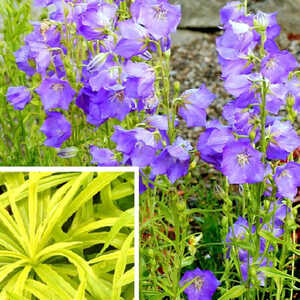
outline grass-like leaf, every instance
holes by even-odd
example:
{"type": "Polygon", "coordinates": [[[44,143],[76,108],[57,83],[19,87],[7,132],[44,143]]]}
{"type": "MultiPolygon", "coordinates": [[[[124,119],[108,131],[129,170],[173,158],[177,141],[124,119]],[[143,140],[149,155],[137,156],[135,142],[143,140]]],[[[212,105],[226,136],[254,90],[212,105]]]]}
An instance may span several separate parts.
{"type": "Polygon", "coordinates": [[[122,210],[123,201],[131,201],[127,207],[133,207],[134,203],[133,194],[133,174],[116,173],[78,172],[73,173],[37,172],[27,173],[0,173],[0,182],[2,193],[0,197],[0,300],[25,299],[33,300],[37,299],[46,300],[106,300],[110,299],[119,300],[131,300],[132,296],[134,277],[134,250],[133,246],[134,228],[134,212],[133,208],[122,210]]]}

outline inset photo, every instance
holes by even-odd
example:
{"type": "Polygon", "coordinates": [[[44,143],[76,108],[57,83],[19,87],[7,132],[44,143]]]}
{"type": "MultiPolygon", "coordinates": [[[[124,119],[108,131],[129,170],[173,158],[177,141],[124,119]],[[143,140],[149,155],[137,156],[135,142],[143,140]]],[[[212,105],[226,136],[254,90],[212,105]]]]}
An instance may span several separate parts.
{"type": "Polygon", "coordinates": [[[128,300],[137,299],[138,285],[134,283],[136,275],[138,279],[138,268],[135,264],[138,260],[138,240],[135,240],[135,235],[138,206],[138,195],[135,191],[138,186],[138,172],[136,168],[0,168],[0,299],[45,300],[128,300]]]}

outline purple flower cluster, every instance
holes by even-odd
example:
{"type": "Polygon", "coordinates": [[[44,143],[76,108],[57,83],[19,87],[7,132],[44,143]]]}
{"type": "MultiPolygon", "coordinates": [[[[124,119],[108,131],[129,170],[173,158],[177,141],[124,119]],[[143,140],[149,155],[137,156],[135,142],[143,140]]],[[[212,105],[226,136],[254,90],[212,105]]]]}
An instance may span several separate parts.
{"type": "MultiPolygon", "coordinates": [[[[41,6],[52,6],[49,20],[33,23],[34,31],[25,37],[25,45],[15,52],[15,56],[18,67],[31,77],[39,73],[34,79],[41,78],[39,86],[35,87],[35,92],[39,95],[47,116],[42,132],[47,135],[46,146],[57,147],[71,136],[71,129],[68,125],[68,133],[63,135],[57,132],[54,115],[62,119],[62,113],[68,118],[70,106],[75,96],[75,103],[86,115],[87,122],[97,127],[113,118],[122,122],[130,112],[140,112],[152,114],[156,111],[159,101],[154,88],[156,77],[152,64],[148,62],[159,45],[164,52],[170,48],[170,34],[176,30],[181,18],[181,9],[179,5],[172,5],[166,0],[158,0],[136,1],[128,8],[128,16],[124,17],[120,12],[125,7],[121,1],[90,0],[86,1],[58,0],[36,0],[35,4],[41,6]],[[55,137],[61,142],[52,143],[55,137]],[[49,114],[55,110],[58,114],[49,114]]],[[[7,93],[7,99],[16,109],[21,110],[31,100],[31,95],[25,87],[11,87],[7,93]]],[[[62,131],[66,130],[65,126],[62,131]]]]}
{"type": "MultiPolygon", "coordinates": [[[[223,117],[227,123],[226,127],[216,120],[207,123],[205,132],[200,135],[197,148],[203,160],[212,164],[225,175],[231,184],[255,183],[263,181],[266,175],[260,139],[262,130],[265,130],[266,148],[265,156],[269,160],[286,160],[291,152],[300,146],[300,138],[294,129],[290,120],[285,120],[278,115],[279,111],[289,106],[297,110],[299,106],[299,97],[300,83],[299,79],[291,74],[299,65],[293,56],[287,51],[281,51],[276,44],[274,39],[280,34],[280,28],[276,21],[276,13],[268,14],[261,12],[245,15],[243,4],[238,1],[234,1],[227,4],[221,11],[220,16],[224,31],[223,35],[217,38],[216,45],[225,88],[235,99],[226,104],[223,111],[223,117]],[[264,123],[260,122],[263,111],[270,112],[264,123]]],[[[285,180],[293,187],[290,193],[282,191],[284,185],[278,186],[280,196],[294,198],[296,188],[299,184],[296,179],[290,180],[284,174],[290,174],[290,171],[283,172],[283,176],[278,179],[280,170],[285,168],[289,169],[288,165],[281,167],[273,176],[277,184],[285,180]]],[[[295,163],[295,169],[300,165],[295,163]]]]}

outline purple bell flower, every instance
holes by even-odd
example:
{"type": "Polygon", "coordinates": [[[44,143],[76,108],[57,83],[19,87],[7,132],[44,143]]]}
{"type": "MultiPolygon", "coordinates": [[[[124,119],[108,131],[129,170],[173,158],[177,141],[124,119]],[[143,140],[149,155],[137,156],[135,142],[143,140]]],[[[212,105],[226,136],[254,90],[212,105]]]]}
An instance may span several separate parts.
{"type": "Polygon", "coordinates": [[[95,1],[88,3],[86,10],[85,10],[78,15],[77,22],[77,29],[78,33],[84,36],[88,40],[99,40],[105,38],[107,35],[107,31],[112,29],[113,22],[116,16],[117,6],[114,4],[109,4],[102,0],[100,1],[95,1]]]}
{"type": "Polygon", "coordinates": [[[178,113],[186,122],[188,127],[201,126],[205,126],[206,122],[206,109],[211,103],[215,98],[216,96],[209,91],[203,84],[199,89],[194,89],[188,90],[182,94],[181,98],[183,99],[183,105],[179,109],[178,113]]]}
{"type": "Polygon", "coordinates": [[[249,142],[236,141],[227,144],[224,148],[222,164],[221,165],[221,169],[224,175],[227,176],[230,183],[233,184],[254,183],[261,182],[264,180],[264,166],[261,161],[262,153],[254,149],[249,142]]]}
{"type": "Polygon", "coordinates": [[[134,20],[139,24],[144,26],[155,39],[158,40],[162,38],[166,38],[170,33],[175,32],[181,18],[181,9],[180,5],[174,5],[170,4],[167,0],[138,0],[133,2],[130,9],[134,20]]]}
{"type": "Polygon", "coordinates": [[[212,272],[208,270],[200,270],[198,267],[194,270],[185,272],[179,283],[181,287],[190,281],[194,280],[193,283],[188,286],[184,291],[187,296],[188,296],[188,300],[211,300],[213,295],[220,283],[216,278],[212,272]]]}
{"type": "Polygon", "coordinates": [[[100,148],[96,146],[92,145],[91,147],[90,145],[90,154],[92,155],[92,159],[91,163],[93,164],[97,164],[99,166],[117,166],[119,165],[118,161],[114,158],[114,153],[109,149],[104,148],[100,148]]]}
{"type": "Polygon", "coordinates": [[[68,111],[69,105],[73,99],[76,93],[67,81],[62,80],[55,78],[46,78],[36,90],[40,97],[44,107],[46,111],[50,110],[48,109],[61,108],[68,111]]]}
{"type": "Polygon", "coordinates": [[[71,136],[71,125],[67,120],[64,115],[59,112],[51,111],[52,112],[48,112],[47,117],[45,121],[40,129],[47,137],[47,138],[44,143],[46,146],[58,148],[61,147],[62,143],[66,140],[71,136]]]}
{"type": "Polygon", "coordinates": [[[300,164],[299,164],[295,162],[288,162],[288,163],[282,166],[277,167],[274,179],[278,189],[278,192],[279,196],[287,198],[291,200],[293,200],[297,193],[297,189],[300,185],[300,176],[299,178],[300,170],[300,164]]]}
{"type": "Polygon", "coordinates": [[[275,159],[286,160],[290,152],[291,152],[300,146],[300,138],[289,121],[282,122],[277,119],[269,128],[271,139],[270,143],[267,149],[267,158],[271,159],[275,159]]]}
{"type": "Polygon", "coordinates": [[[153,133],[143,128],[136,128],[132,130],[125,130],[119,126],[115,126],[115,131],[111,138],[117,145],[116,150],[124,154],[124,163],[132,165],[132,166],[145,167],[151,164],[155,157],[157,147],[157,143],[153,133]]]}
{"type": "Polygon", "coordinates": [[[167,175],[170,181],[174,184],[177,179],[186,175],[188,171],[190,159],[189,152],[192,148],[190,144],[182,139],[183,138],[178,137],[175,141],[173,145],[166,146],[164,150],[155,158],[151,166],[152,167],[152,171],[154,175],[167,175]]]}
{"type": "Polygon", "coordinates": [[[262,59],[261,64],[261,72],[263,76],[270,80],[271,83],[278,83],[288,78],[289,73],[299,66],[294,56],[287,51],[280,51],[276,45],[274,41],[268,41],[265,43],[265,47],[268,51],[268,55],[262,59]]]}
{"type": "Polygon", "coordinates": [[[215,122],[213,122],[208,125],[206,130],[199,136],[199,139],[197,144],[197,148],[201,155],[201,159],[208,163],[213,164],[216,169],[220,170],[222,160],[223,156],[223,150],[226,144],[235,140],[231,129],[220,124],[215,122]]]}
{"type": "Polygon", "coordinates": [[[141,25],[136,23],[131,19],[120,22],[118,25],[121,37],[114,50],[115,53],[127,59],[140,54],[143,54],[147,49],[146,41],[148,37],[148,32],[145,27],[141,26],[141,25]]]}
{"type": "MultiPolygon", "coordinates": [[[[267,263],[267,259],[266,257],[262,259],[260,258],[259,258],[254,265],[253,261],[253,257],[249,257],[249,265],[251,266],[255,265],[259,267],[264,267],[269,266],[270,268],[273,264],[270,260],[269,265],[267,263]]],[[[248,275],[248,264],[247,260],[241,264],[241,268],[242,276],[244,281],[247,281],[248,275]]],[[[260,282],[260,286],[264,286],[265,284],[265,279],[266,277],[264,273],[262,272],[257,272],[256,275],[257,280],[260,282]]]]}
{"type": "Polygon", "coordinates": [[[15,110],[23,110],[27,103],[28,104],[30,102],[31,98],[31,94],[30,90],[27,87],[21,86],[17,87],[9,87],[6,94],[7,100],[11,105],[13,105],[15,110]]]}

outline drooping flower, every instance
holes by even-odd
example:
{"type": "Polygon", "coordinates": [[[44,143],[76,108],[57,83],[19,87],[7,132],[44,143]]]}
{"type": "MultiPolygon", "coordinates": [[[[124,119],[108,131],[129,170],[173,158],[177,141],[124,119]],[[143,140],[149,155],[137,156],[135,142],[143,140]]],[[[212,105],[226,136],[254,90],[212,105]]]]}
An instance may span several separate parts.
{"type": "Polygon", "coordinates": [[[117,10],[117,6],[114,4],[110,4],[103,1],[93,1],[88,4],[85,10],[78,15],[77,20],[77,29],[78,33],[84,36],[88,40],[99,40],[105,38],[107,35],[107,31],[111,30],[117,10]]]}
{"type": "Polygon", "coordinates": [[[234,136],[231,129],[228,127],[223,126],[217,121],[213,121],[208,123],[207,128],[200,136],[197,144],[197,148],[201,155],[201,159],[208,163],[213,164],[216,169],[220,170],[223,154],[223,150],[225,146],[228,142],[234,142],[234,136]]]}
{"type": "Polygon", "coordinates": [[[281,197],[285,197],[290,199],[293,200],[297,193],[297,189],[300,185],[300,164],[299,164],[295,162],[288,162],[288,163],[282,166],[277,167],[274,179],[278,189],[278,193],[281,197]]]}
{"type": "Polygon", "coordinates": [[[299,65],[293,55],[286,50],[280,51],[275,43],[271,40],[265,43],[265,47],[268,52],[268,55],[262,59],[261,64],[261,71],[262,75],[269,79],[271,83],[277,83],[282,81],[288,78],[289,73],[299,66],[299,65]]]}
{"type": "Polygon", "coordinates": [[[184,141],[182,138],[178,137],[175,141],[174,144],[166,146],[163,150],[154,160],[151,166],[152,167],[152,171],[154,175],[167,175],[171,183],[175,183],[175,181],[181,177],[186,175],[188,171],[190,159],[189,152],[192,148],[189,142],[184,141]]]}
{"type": "Polygon", "coordinates": [[[231,20],[236,20],[245,15],[245,11],[243,6],[241,2],[239,1],[230,1],[232,2],[228,2],[220,11],[220,16],[221,24],[225,25],[226,24],[231,20]]]}
{"type": "Polygon", "coordinates": [[[46,78],[36,90],[40,97],[44,107],[47,112],[49,109],[60,108],[68,110],[69,105],[72,101],[76,93],[67,81],[62,80],[55,78],[46,78]]]}
{"type": "Polygon", "coordinates": [[[235,141],[230,143],[229,143],[224,147],[222,164],[221,165],[221,169],[224,175],[228,177],[228,179],[231,184],[235,184],[252,183],[262,182],[264,178],[264,166],[261,161],[262,153],[254,149],[249,142],[235,141]]]}
{"type": "Polygon", "coordinates": [[[205,126],[206,122],[206,109],[211,103],[215,98],[216,96],[209,91],[203,84],[199,89],[194,89],[188,90],[182,94],[181,98],[183,99],[183,103],[180,107],[178,112],[181,117],[186,121],[188,127],[201,126],[205,126]]]}
{"type": "Polygon", "coordinates": [[[270,159],[277,159],[286,160],[290,152],[291,152],[300,146],[300,138],[297,134],[292,125],[289,121],[282,122],[277,120],[269,127],[270,135],[271,139],[267,149],[267,157],[270,159]]]}
{"type": "Polygon", "coordinates": [[[133,2],[130,9],[134,20],[139,24],[143,25],[155,39],[159,40],[159,39],[168,37],[169,33],[175,32],[181,18],[181,9],[180,5],[174,5],[170,4],[167,0],[138,0],[133,2]]]}
{"type": "Polygon", "coordinates": [[[92,145],[94,146],[90,146],[90,154],[92,155],[92,159],[91,163],[93,164],[97,164],[99,166],[118,166],[119,164],[117,160],[116,160],[113,152],[109,149],[104,148],[100,148],[96,146],[92,145]]]}
{"type": "Polygon", "coordinates": [[[115,149],[123,154],[123,163],[129,165],[141,167],[145,167],[151,164],[155,156],[157,145],[157,143],[153,134],[153,133],[143,128],[137,128],[130,130],[125,130],[119,126],[115,126],[115,131],[111,138],[117,145],[115,149]]]}
{"type": "Polygon", "coordinates": [[[15,110],[23,110],[27,103],[29,103],[31,99],[31,94],[30,90],[26,87],[22,86],[17,86],[19,87],[9,87],[6,94],[7,100],[11,105],[13,105],[15,110]]]}
{"type": "Polygon", "coordinates": [[[147,48],[146,41],[148,36],[148,32],[146,28],[130,19],[131,20],[126,20],[119,23],[118,25],[121,37],[116,46],[114,50],[115,53],[125,58],[130,58],[137,55],[142,54],[146,51],[148,47],[147,48]]]}
{"type": "Polygon", "coordinates": [[[197,268],[191,271],[186,271],[181,279],[179,284],[182,287],[189,282],[193,280],[193,283],[188,286],[184,291],[187,296],[188,296],[188,300],[211,300],[213,295],[220,283],[211,271],[207,270],[201,270],[197,268]]]}
{"type": "Polygon", "coordinates": [[[71,135],[71,125],[67,120],[64,115],[59,112],[51,111],[52,112],[48,112],[47,117],[45,121],[40,129],[47,137],[47,138],[44,143],[46,146],[58,148],[62,145],[63,142],[68,139],[71,135]]]}
{"type": "Polygon", "coordinates": [[[268,40],[271,39],[275,39],[280,33],[280,27],[277,22],[276,17],[278,13],[279,12],[269,13],[265,13],[261,11],[258,11],[256,15],[254,16],[255,24],[256,26],[260,27],[264,30],[266,30],[266,35],[268,40]]]}

